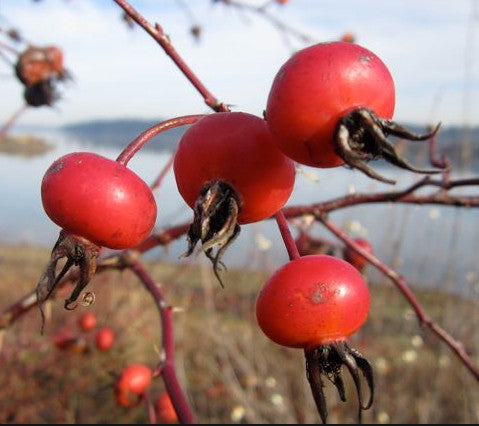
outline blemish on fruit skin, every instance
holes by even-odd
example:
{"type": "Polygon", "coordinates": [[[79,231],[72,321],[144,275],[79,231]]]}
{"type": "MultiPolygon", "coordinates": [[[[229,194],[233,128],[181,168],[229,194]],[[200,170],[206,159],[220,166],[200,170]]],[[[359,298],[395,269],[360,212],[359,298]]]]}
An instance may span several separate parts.
{"type": "Polygon", "coordinates": [[[64,161],[58,161],[60,162],[53,163],[48,170],[48,173],[56,173],[60,171],[64,168],[64,161]]]}
{"type": "Polygon", "coordinates": [[[360,56],[358,61],[363,64],[367,64],[374,59],[373,58],[373,57],[369,55],[365,54],[364,54],[360,56]]]}
{"type": "Polygon", "coordinates": [[[317,304],[326,302],[328,298],[326,297],[325,296],[325,292],[327,289],[324,283],[318,283],[316,288],[310,296],[310,299],[313,304],[317,304]]]}

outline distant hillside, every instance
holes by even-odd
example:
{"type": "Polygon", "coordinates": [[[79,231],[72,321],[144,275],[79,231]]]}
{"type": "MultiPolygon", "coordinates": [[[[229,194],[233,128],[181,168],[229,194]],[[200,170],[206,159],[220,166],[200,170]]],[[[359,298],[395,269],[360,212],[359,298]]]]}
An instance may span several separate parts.
{"type": "MultiPolygon", "coordinates": [[[[62,130],[89,144],[96,144],[107,146],[123,147],[145,130],[161,120],[127,119],[116,119],[112,120],[98,120],[75,123],[64,126],[62,130]]],[[[440,130],[438,136],[438,153],[448,155],[456,169],[462,165],[466,168],[473,167],[479,169],[479,127],[467,129],[457,126],[443,126],[440,130]]],[[[405,157],[415,165],[423,166],[428,160],[427,143],[415,142],[403,142],[396,139],[395,144],[405,157]]],[[[149,142],[144,149],[149,150],[174,152],[182,133],[186,130],[187,126],[183,126],[163,133],[153,141],[149,142]]],[[[426,132],[426,126],[401,123],[407,128],[417,133],[422,133],[426,132]]]]}
{"type": "MultiPolygon", "coordinates": [[[[72,135],[80,141],[90,144],[105,146],[123,147],[135,138],[141,133],[162,120],[122,119],[116,119],[112,120],[99,120],[74,123],[63,126],[61,130],[72,135]]],[[[173,129],[164,132],[150,141],[144,148],[145,150],[164,151],[173,152],[177,145],[179,138],[188,126],[184,126],[173,129]]]]}

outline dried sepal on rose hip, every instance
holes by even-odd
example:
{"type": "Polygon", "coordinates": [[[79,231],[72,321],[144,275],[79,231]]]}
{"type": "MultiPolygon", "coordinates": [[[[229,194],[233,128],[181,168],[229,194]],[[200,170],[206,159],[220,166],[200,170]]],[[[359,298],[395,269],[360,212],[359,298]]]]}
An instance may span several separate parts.
{"type": "Polygon", "coordinates": [[[213,264],[216,277],[222,283],[218,270],[222,265],[220,259],[226,249],[240,232],[240,225],[260,221],[273,215],[282,208],[289,198],[294,187],[295,175],[294,163],[278,149],[264,120],[251,114],[240,112],[219,112],[205,116],[189,127],[180,140],[174,160],[174,173],[179,192],[185,201],[194,210],[194,218],[188,233],[188,249],[185,256],[191,255],[197,243],[201,241],[203,250],[213,264]]]}
{"type": "Polygon", "coordinates": [[[359,170],[373,178],[386,183],[395,183],[393,180],[383,177],[367,165],[369,161],[381,158],[398,167],[419,173],[439,173],[438,169],[418,169],[399,155],[392,142],[387,139],[390,135],[413,141],[429,140],[438,131],[439,125],[430,132],[422,135],[415,134],[392,120],[395,104],[395,88],[393,79],[387,67],[377,55],[358,44],[340,41],[317,44],[300,50],[284,63],[276,75],[270,90],[264,116],[280,148],[295,161],[312,167],[327,168],[346,165],[359,170]]]}
{"type": "Polygon", "coordinates": [[[53,162],[44,175],[41,186],[41,193],[44,210],[51,220],[62,228],[57,241],[52,250],[50,261],[37,286],[37,298],[40,305],[46,300],[59,282],[73,266],[79,267],[77,283],[70,297],[65,300],[65,308],[70,309],[84,288],[95,274],[98,255],[101,247],[113,249],[122,249],[134,247],[149,235],[156,221],[157,208],[153,194],[147,184],[131,170],[118,162],[90,152],[76,152],[65,155],[53,162]],[[66,259],[60,271],[57,266],[62,259],[66,259]]]}
{"type": "Polygon", "coordinates": [[[343,365],[347,368],[355,383],[359,401],[358,417],[361,422],[362,411],[371,407],[374,394],[373,371],[369,361],[357,350],[350,347],[347,341],[365,322],[369,313],[370,301],[369,288],[356,268],[342,259],[328,255],[306,255],[290,261],[277,270],[264,284],[256,300],[256,317],[260,327],[267,337],[276,343],[287,347],[302,348],[305,354],[307,376],[317,408],[323,423],[327,422],[328,412],[323,387],[323,377],[332,382],[337,389],[341,400],[346,401],[346,394],[342,374],[343,365]],[[363,395],[360,373],[362,374],[369,388],[369,397],[366,401],[363,395]]]}

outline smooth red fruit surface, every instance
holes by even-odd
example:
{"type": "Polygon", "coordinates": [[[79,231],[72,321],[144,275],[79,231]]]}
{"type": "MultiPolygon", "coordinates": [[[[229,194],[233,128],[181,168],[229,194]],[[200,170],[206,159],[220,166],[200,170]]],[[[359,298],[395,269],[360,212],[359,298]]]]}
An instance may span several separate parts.
{"type": "Polygon", "coordinates": [[[156,412],[158,419],[160,423],[171,424],[178,423],[179,420],[169,394],[164,392],[158,396],[156,403],[156,412]]]}
{"type": "Polygon", "coordinates": [[[93,153],[83,152],[75,152],[57,159],[47,170],[42,180],[41,191],[43,206],[50,219],[66,231],[85,238],[98,245],[114,249],[132,248],[147,237],[155,224],[157,211],[155,199],[147,184],[131,170],[115,161],[93,153]]]}
{"type": "Polygon", "coordinates": [[[95,342],[98,349],[102,351],[108,351],[113,346],[115,339],[115,335],[112,329],[108,327],[102,327],[102,328],[98,330],[95,336],[95,342]]]}
{"type": "Polygon", "coordinates": [[[295,175],[294,163],[278,149],[263,119],[243,112],[221,112],[206,116],[190,127],[181,138],[174,161],[174,172],[179,192],[189,206],[193,208],[202,188],[206,183],[219,180],[227,183],[233,188],[240,199],[240,211],[237,223],[250,223],[267,218],[275,214],[288,200],[294,187],[295,175]]]}
{"type": "Polygon", "coordinates": [[[333,140],[339,119],[351,110],[358,107],[366,107],[374,111],[378,116],[388,119],[392,118],[395,104],[395,91],[393,79],[387,67],[375,54],[363,47],[353,43],[339,41],[317,44],[300,50],[284,63],[275,77],[268,97],[265,118],[281,150],[292,159],[305,165],[325,168],[343,165],[343,160],[336,154],[333,140]]]}
{"type": "MultiPolygon", "coordinates": [[[[362,271],[365,267],[368,262],[366,259],[357,252],[348,246],[344,249],[344,259],[350,263],[360,271],[362,271]]],[[[354,241],[363,249],[368,253],[372,254],[373,250],[371,245],[369,241],[363,238],[355,238],[354,241]]]]}
{"type": "Polygon", "coordinates": [[[284,346],[309,349],[335,341],[345,340],[362,326],[367,319],[370,303],[370,295],[368,287],[358,270],[344,260],[328,255],[307,255],[291,261],[284,265],[271,276],[261,289],[256,302],[256,317],[262,331],[273,341],[284,346]]]}
{"type": "Polygon", "coordinates": [[[130,392],[136,394],[140,394],[144,392],[151,382],[152,377],[152,373],[151,369],[147,366],[142,364],[130,364],[123,369],[116,383],[116,387],[123,392],[130,392]]]}
{"type": "Polygon", "coordinates": [[[82,331],[89,331],[93,329],[97,324],[97,318],[95,313],[91,312],[85,312],[79,317],[78,318],[78,325],[82,331]]]}

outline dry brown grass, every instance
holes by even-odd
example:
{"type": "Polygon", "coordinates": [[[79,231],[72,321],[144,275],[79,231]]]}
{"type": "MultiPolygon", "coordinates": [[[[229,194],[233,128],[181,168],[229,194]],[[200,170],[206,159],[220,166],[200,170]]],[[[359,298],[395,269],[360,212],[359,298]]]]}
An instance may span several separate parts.
{"type": "MultiPolygon", "coordinates": [[[[148,417],[144,405],[127,410],[116,406],[113,397],[111,372],[117,372],[129,362],[143,362],[153,367],[159,360],[161,341],[158,312],[149,295],[130,271],[113,271],[95,276],[88,289],[96,294],[96,303],[88,308],[80,307],[75,311],[64,311],[61,295],[50,303],[51,315],[44,337],[40,335],[40,316],[35,308],[5,332],[0,359],[0,423],[148,423],[148,417]],[[84,334],[91,350],[83,354],[59,350],[52,343],[52,337],[59,328],[67,326],[77,331],[75,320],[87,308],[97,313],[100,325],[108,325],[116,331],[117,339],[112,350],[104,353],[96,350],[92,344],[94,331],[84,334]]],[[[162,284],[169,302],[182,309],[175,316],[176,356],[177,372],[199,421],[205,423],[320,423],[306,380],[302,351],[278,346],[266,339],[256,325],[254,315],[254,301],[256,293],[265,278],[265,274],[230,271],[225,276],[226,289],[220,288],[209,267],[182,267],[149,263],[148,267],[152,275],[162,284]]],[[[479,419],[479,385],[445,345],[428,333],[422,332],[412,312],[397,290],[388,285],[372,285],[372,308],[367,324],[351,339],[351,344],[368,357],[375,371],[377,393],[373,407],[364,414],[364,423],[477,423],[479,419]]],[[[479,365],[478,306],[473,302],[435,291],[415,291],[429,314],[454,336],[463,341],[479,365]]],[[[4,309],[33,288],[49,256],[48,250],[0,246],[0,308],[4,309]]],[[[356,400],[351,381],[347,378],[348,402],[341,403],[331,385],[326,387],[331,423],[354,423],[356,419],[356,400]]],[[[150,389],[153,399],[163,388],[163,382],[157,378],[150,389]]]]}

